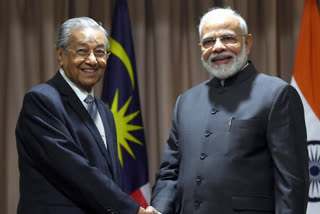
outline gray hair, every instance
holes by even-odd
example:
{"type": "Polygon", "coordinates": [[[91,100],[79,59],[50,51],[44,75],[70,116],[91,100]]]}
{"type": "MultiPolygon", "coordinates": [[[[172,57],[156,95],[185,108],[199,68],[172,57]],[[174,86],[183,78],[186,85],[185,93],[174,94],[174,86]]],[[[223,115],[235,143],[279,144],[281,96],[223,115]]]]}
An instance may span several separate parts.
{"type": "Polygon", "coordinates": [[[108,35],[106,30],[102,27],[101,23],[98,23],[94,20],[88,17],[80,17],[76,18],[72,18],[64,22],[60,27],[58,33],[58,37],[56,43],[56,47],[61,47],[65,51],[68,45],[69,45],[69,41],[71,33],[71,30],[78,28],[86,28],[99,29],[104,33],[106,42],[106,49],[110,48],[109,47],[108,35]]]}
{"type": "Polygon", "coordinates": [[[209,18],[213,18],[219,16],[232,16],[238,19],[240,26],[241,29],[243,34],[247,34],[248,32],[247,25],[245,21],[241,16],[240,14],[230,8],[231,7],[225,8],[220,8],[216,7],[208,10],[202,17],[200,21],[199,28],[199,36],[201,41],[201,31],[204,24],[209,18]]]}

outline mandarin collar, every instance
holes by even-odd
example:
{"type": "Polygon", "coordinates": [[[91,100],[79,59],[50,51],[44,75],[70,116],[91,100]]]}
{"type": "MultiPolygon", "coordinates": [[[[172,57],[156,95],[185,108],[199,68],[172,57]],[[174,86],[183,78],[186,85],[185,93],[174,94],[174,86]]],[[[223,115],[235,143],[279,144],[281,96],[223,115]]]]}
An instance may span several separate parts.
{"type": "Polygon", "coordinates": [[[245,68],[234,75],[224,80],[224,86],[222,86],[220,80],[217,78],[213,78],[208,82],[208,86],[209,85],[216,88],[223,87],[228,87],[233,85],[238,84],[246,80],[253,75],[256,71],[254,66],[252,62],[248,60],[248,64],[245,68]]]}

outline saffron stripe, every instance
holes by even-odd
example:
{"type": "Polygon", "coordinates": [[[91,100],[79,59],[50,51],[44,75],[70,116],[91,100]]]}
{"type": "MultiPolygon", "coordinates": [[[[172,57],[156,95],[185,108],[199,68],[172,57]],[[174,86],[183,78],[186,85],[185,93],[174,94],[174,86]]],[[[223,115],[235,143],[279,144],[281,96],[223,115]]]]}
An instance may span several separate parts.
{"type": "Polygon", "coordinates": [[[316,0],[306,0],[301,23],[300,31],[297,48],[293,75],[296,81],[296,82],[305,98],[319,120],[320,118],[320,88],[319,90],[320,79],[320,17],[318,8],[316,0]]]}

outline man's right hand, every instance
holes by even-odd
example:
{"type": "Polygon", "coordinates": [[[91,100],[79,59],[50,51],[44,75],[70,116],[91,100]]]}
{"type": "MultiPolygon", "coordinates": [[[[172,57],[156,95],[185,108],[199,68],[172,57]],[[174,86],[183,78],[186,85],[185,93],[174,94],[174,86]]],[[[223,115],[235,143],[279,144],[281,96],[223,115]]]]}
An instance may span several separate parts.
{"type": "Polygon", "coordinates": [[[156,209],[151,206],[150,206],[145,209],[142,207],[141,206],[137,214],[162,214],[156,210],[156,209]]]}
{"type": "Polygon", "coordinates": [[[150,206],[149,205],[146,209],[147,214],[161,214],[161,213],[157,211],[154,207],[150,206]]]}

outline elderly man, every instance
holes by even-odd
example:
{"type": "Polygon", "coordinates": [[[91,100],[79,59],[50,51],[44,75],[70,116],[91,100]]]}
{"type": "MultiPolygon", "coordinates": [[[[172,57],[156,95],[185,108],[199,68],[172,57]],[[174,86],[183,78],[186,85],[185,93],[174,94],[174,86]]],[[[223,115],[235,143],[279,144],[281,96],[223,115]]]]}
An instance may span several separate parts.
{"type": "Polygon", "coordinates": [[[228,8],[213,8],[202,17],[199,28],[200,38],[201,58],[204,66],[214,77],[196,86],[179,96],[175,106],[170,134],[164,151],[161,165],[156,177],[156,181],[152,194],[152,205],[163,214],[176,213],[215,213],[220,214],[251,213],[302,214],[306,211],[308,192],[308,161],[304,115],[302,103],[295,89],[278,78],[265,75],[257,72],[252,62],[248,60],[253,37],[247,31],[247,24],[240,15],[228,8]]]}
{"type": "Polygon", "coordinates": [[[142,214],[147,212],[119,188],[119,163],[117,159],[116,132],[112,113],[101,100],[93,95],[93,86],[100,80],[104,73],[108,57],[107,50],[109,45],[105,29],[92,19],[85,17],[69,19],[59,29],[57,44],[57,57],[61,68],[54,77],[45,83],[33,88],[26,93],[16,129],[16,135],[19,158],[20,180],[20,199],[17,214],[24,214],[104,214],[109,213],[142,214]]]}

